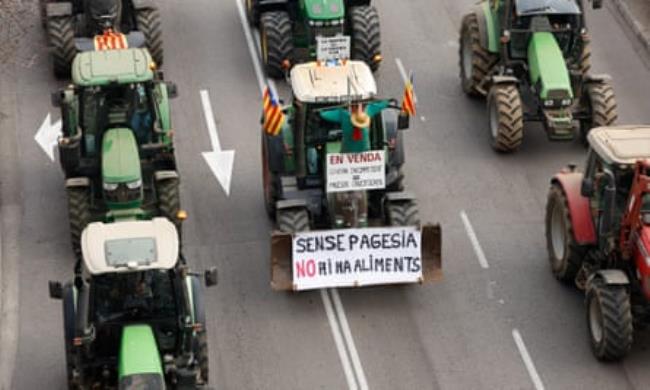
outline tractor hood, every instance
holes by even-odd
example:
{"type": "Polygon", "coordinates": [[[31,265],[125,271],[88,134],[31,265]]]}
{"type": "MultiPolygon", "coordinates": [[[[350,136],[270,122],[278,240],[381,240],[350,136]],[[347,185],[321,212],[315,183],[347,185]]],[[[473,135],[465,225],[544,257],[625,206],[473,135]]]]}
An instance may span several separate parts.
{"type": "Polygon", "coordinates": [[[553,34],[548,32],[538,32],[533,34],[528,47],[528,58],[530,69],[530,79],[531,85],[539,86],[539,94],[542,99],[569,99],[573,98],[573,94],[568,69],[562,52],[553,34]]]}
{"type": "Polygon", "coordinates": [[[518,15],[535,15],[542,14],[546,15],[551,14],[580,14],[581,12],[576,0],[516,0],[516,10],[518,15]]]}
{"type": "Polygon", "coordinates": [[[130,325],[123,328],[118,362],[119,390],[136,389],[141,389],[154,390],[165,389],[165,384],[160,356],[152,329],[149,325],[130,325]]]}
{"type": "Polygon", "coordinates": [[[319,20],[342,19],[345,15],[345,8],[343,0],[300,0],[302,10],[303,9],[307,19],[314,20],[319,20]]]}
{"type": "Polygon", "coordinates": [[[132,131],[127,128],[119,128],[106,131],[103,137],[102,144],[102,173],[104,183],[129,183],[141,180],[141,172],[140,159],[136,140],[132,131]]]}

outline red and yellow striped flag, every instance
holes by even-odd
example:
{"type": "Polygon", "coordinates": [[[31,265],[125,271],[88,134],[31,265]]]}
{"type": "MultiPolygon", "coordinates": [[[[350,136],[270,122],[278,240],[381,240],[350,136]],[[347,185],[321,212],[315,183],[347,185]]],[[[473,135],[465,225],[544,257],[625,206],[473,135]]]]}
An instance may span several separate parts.
{"type": "Polygon", "coordinates": [[[128,43],[125,35],[121,33],[116,33],[109,29],[101,35],[94,36],[94,46],[96,51],[123,49],[128,48],[128,43]]]}
{"type": "Polygon", "coordinates": [[[406,81],[403,100],[402,102],[401,109],[402,112],[411,116],[416,116],[416,105],[413,85],[412,76],[406,81]]]}
{"type": "Polygon", "coordinates": [[[263,94],[263,113],[264,117],[263,124],[263,128],[266,133],[272,136],[276,136],[280,134],[285,120],[285,116],[280,106],[278,101],[274,95],[272,90],[267,86],[263,94]]]}

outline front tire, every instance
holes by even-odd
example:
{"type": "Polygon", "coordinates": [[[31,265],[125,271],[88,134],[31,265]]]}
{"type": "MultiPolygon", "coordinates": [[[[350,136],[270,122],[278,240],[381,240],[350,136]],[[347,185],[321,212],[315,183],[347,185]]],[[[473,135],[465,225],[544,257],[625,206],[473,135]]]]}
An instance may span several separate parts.
{"type": "Polygon", "coordinates": [[[69,77],[71,70],[72,62],[76,54],[76,49],[74,39],[74,20],[72,16],[55,16],[47,19],[47,30],[53,61],[53,69],[56,77],[62,79],[69,77]]]}
{"type": "Polygon", "coordinates": [[[516,151],[520,146],[523,140],[523,108],[519,92],[516,85],[512,84],[496,84],[491,87],[488,97],[488,104],[490,135],[491,145],[494,150],[501,153],[508,153],[516,151]]]}
{"type": "Polygon", "coordinates": [[[588,288],[586,303],[587,307],[587,319],[590,343],[594,356],[600,361],[620,361],[630,349],[633,341],[633,321],[631,311],[630,298],[626,286],[616,285],[607,285],[600,279],[595,279],[588,288]]]}
{"type": "Polygon", "coordinates": [[[87,187],[72,187],[67,188],[68,202],[68,213],[72,247],[76,257],[76,259],[81,259],[81,239],[82,233],[85,228],[91,221],[91,214],[90,210],[91,204],[91,198],[90,189],[87,187]]]}
{"type": "Polygon", "coordinates": [[[562,188],[557,184],[552,184],[548,196],[545,219],[547,248],[552,273],[559,280],[566,283],[573,283],[582,265],[585,251],[579,245],[575,240],[574,233],[566,196],[562,188]]]}
{"type": "Polygon", "coordinates": [[[308,231],[310,230],[310,223],[308,211],[304,208],[294,208],[292,209],[281,209],[276,211],[276,218],[278,229],[283,232],[288,233],[294,233],[308,231]]]}
{"type": "Polygon", "coordinates": [[[390,202],[387,204],[386,211],[387,222],[389,226],[420,226],[419,211],[417,205],[414,201],[402,201],[398,202],[390,202]]]}
{"type": "Polygon", "coordinates": [[[260,39],[262,55],[262,59],[267,75],[273,78],[281,78],[284,76],[285,68],[282,64],[286,61],[291,62],[291,58],[294,50],[293,44],[292,29],[291,21],[288,13],[283,11],[277,12],[268,12],[261,15],[260,24],[260,39]]]}
{"type": "Polygon", "coordinates": [[[146,8],[136,10],[137,28],[144,34],[146,41],[146,45],[157,67],[162,66],[164,58],[162,32],[160,15],[158,10],[154,8],[146,8]]]}
{"type": "Polygon", "coordinates": [[[376,71],[379,67],[381,60],[381,39],[380,22],[378,12],[374,6],[359,6],[351,8],[349,20],[351,40],[351,59],[360,60],[366,62],[372,71],[376,71]]]}
{"type": "Polygon", "coordinates": [[[606,81],[595,83],[590,83],[586,85],[585,94],[584,93],[585,103],[588,106],[589,118],[581,121],[581,130],[583,139],[585,139],[589,131],[594,128],[614,125],[618,118],[616,98],[612,86],[606,81]]]}
{"type": "Polygon", "coordinates": [[[484,86],[487,78],[498,61],[498,56],[491,53],[481,45],[478,21],[475,14],[468,14],[463,19],[460,34],[459,50],[460,64],[460,76],[462,89],[466,95],[473,97],[484,97],[488,94],[484,86]]]}
{"type": "Polygon", "coordinates": [[[158,202],[158,206],[159,214],[175,224],[180,233],[182,221],[178,220],[178,213],[180,210],[180,197],[179,180],[176,178],[169,178],[171,179],[160,180],[156,182],[156,190],[158,202]]]}

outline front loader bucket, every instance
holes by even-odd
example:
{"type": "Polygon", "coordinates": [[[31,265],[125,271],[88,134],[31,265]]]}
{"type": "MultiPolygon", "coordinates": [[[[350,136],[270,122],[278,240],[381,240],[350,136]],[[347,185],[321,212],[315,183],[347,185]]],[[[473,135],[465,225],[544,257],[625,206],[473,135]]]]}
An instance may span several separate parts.
{"type": "MultiPolygon", "coordinates": [[[[292,234],[279,232],[275,231],[271,237],[271,285],[272,289],[278,291],[297,290],[293,277],[292,244],[293,238],[292,234]]],[[[442,263],[441,254],[442,250],[441,237],[442,234],[440,225],[435,225],[427,224],[421,228],[421,252],[422,278],[416,282],[423,283],[427,283],[437,281],[442,279],[442,263]]]]}

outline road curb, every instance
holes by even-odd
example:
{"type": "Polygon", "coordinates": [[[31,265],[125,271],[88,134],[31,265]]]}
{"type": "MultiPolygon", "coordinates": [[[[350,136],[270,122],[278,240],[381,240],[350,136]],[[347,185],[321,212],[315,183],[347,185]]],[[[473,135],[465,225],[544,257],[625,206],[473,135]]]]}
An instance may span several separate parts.
{"type": "Polygon", "coordinates": [[[634,15],[630,8],[624,0],[611,0],[612,4],[614,5],[621,15],[625,21],[630,27],[635,36],[640,40],[646,51],[650,51],[650,33],[645,31],[643,25],[634,15]]]}

